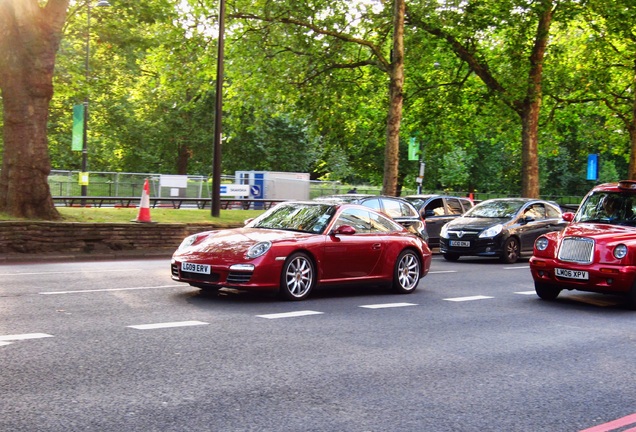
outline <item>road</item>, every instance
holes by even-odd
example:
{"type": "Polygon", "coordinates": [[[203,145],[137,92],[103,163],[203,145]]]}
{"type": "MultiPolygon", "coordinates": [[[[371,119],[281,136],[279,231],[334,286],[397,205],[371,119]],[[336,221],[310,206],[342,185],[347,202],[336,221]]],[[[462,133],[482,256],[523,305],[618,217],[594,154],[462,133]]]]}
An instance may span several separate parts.
{"type": "Polygon", "coordinates": [[[0,390],[0,432],[71,431],[361,431],[550,431],[617,431],[636,424],[634,372],[636,353],[635,313],[615,299],[592,294],[563,293],[557,302],[543,302],[534,295],[527,260],[511,266],[487,260],[465,258],[451,264],[435,255],[431,271],[412,295],[394,295],[380,288],[354,287],[322,290],[303,302],[282,302],[271,296],[230,291],[210,296],[170,279],[167,259],[0,265],[0,390]]]}

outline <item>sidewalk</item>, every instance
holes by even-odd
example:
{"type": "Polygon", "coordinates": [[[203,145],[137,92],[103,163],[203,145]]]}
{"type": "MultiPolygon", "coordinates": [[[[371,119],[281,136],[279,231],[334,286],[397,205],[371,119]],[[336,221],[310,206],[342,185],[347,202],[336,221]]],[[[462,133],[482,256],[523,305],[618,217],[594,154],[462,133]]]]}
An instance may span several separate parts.
{"type": "Polygon", "coordinates": [[[67,262],[109,260],[151,259],[163,259],[170,260],[172,255],[176,249],[172,248],[168,249],[140,250],[129,250],[97,252],[72,252],[31,254],[13,253],[0,255],[0,265],[7,264],[31,264],[37,262],[67,262]]]}

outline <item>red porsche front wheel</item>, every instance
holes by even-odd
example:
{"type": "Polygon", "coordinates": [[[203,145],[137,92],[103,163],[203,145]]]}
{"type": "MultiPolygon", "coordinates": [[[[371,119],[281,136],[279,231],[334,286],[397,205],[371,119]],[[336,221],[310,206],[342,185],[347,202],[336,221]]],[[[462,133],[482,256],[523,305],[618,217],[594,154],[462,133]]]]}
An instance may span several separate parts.
{"type": "Polygon", "coordinates": [[[313,262],[305,253],[294,253],[285,262],[281,276],[280,289],[280,293],[283,298],[296,301],[303,300],[308,297],[316,282],[316,274],[313,262]]]}

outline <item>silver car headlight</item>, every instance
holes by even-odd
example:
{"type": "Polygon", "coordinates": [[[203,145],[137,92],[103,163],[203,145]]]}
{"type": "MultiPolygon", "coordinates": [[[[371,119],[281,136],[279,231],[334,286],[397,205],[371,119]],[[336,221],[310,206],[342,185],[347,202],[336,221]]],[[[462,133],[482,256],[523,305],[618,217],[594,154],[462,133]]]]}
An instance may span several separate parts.
{"type": "Polygon", "coordinates": [[[628,250],[627,246],[623,244],[620,244],[615,247],[613,252],[614,256],[618,259],[620,259],[624,258],[627,254],[628,250]]]}
{"type": "Polygon", "coordinates": [[[543,251],[547,249],[549,242],[547,238],[543,237],[540,237],[536,240],[535,245],[536,249],[540,251],[543,251]]]}
{"type": "Polygon", "coordinates": [[[499,224],[496,225],[491,227],[487,229],[486,229],[479,234],[479,238],[489,238],[494,237],[502,232],[503,228],[503,225],[499,224]]]}
{"type": "Polygon", "coordinates": [[[446,224],[441,228],[440,233],[440,237],[443,238],[448,239],[448,231],[447,224],[446,224]]]}
{"type": "Polygon", "coordinates": [[[256,258],[263,255],[264,254],[271,248],[272,243],[269,241],[263,241],[251,246],[247,252],[246,256],[251,259],[256,258]]]}

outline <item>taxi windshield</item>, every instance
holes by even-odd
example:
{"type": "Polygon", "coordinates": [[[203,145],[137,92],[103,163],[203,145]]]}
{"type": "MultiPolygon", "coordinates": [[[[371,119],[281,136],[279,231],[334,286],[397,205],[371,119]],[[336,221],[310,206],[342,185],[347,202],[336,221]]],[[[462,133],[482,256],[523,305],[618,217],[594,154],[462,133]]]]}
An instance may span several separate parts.
{"type": "Polygon", "coordinates": [[[603,223],[607,223],[619,225],[625,225],[636,226],[636,220],[635,195],[618,192],[613,192],[599,191],[589,195],[582,204],[575,217],[574,222],[603,223]]]}

